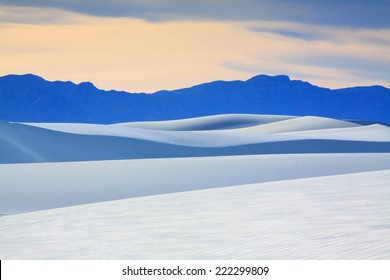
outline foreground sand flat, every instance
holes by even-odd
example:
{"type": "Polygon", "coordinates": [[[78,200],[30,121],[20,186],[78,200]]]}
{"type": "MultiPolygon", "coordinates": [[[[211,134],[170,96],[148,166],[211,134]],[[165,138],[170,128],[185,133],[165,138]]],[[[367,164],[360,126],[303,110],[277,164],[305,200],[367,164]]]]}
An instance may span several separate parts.
{"type": "Polygon", "coordinates": [[[390,170],[382,171],[281,181],[143,197],[8,216],[0,218],[0,258],[5,259],[190,259],[390,259],[390,230],[388,219],[390,208],[390,170]]]}

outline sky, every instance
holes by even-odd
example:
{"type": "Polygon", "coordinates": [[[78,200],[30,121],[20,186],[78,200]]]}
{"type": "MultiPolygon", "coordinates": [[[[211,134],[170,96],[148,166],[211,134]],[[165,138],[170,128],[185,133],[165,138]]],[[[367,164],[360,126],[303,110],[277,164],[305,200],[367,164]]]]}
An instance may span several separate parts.
{"type": "Polygon", "coordinates": [[[390,88],[390,0],[331,0],[327,1],[285,0],[93,0],[0,0],[0,75],[33,73],[49,80],[72,81],[76,83],[88,81],[103,89],[114,89],[132,92],[152,92],[163,89],[175,89],[215,80],[245,80],[258,74],[277,75],[282,74],[317,85],[330,88],[338,88],[361,85],[382,85],[390,88]]]}

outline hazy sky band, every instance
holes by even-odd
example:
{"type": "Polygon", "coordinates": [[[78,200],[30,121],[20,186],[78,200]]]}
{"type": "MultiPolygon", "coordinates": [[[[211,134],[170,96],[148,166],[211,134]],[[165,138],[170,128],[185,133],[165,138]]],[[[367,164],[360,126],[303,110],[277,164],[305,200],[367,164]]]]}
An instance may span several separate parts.
{"type": "Polygon", "coordinates": [[[335,88],[356,85],[382,84],[389,87],[390,59],[390,1],[290,1],[286,0],[196,1],[119,0],[109,1],[98,0],[92,1],[16,1],[0,0],[0,75],[12,73],[35,73],[50,80],[65,79],[79,82],[88,80],[105,89],[119,89],[149,92],[160,89],[172,89],[218,79],[245,79],[257,74],[287,74],[293,78],[306,80],[318,85],[335,88]]]}

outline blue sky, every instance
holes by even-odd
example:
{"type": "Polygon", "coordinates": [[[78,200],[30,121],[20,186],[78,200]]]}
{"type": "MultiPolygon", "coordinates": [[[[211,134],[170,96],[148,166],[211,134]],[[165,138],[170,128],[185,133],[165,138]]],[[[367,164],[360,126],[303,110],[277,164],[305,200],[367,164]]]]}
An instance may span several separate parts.
{"type": "Polygon", "coordinates": [[[170,0],[108,0],[82,1],[70,0],[58,1],[0,0],[0,59],[5,62],[0,65],[0,75],[11,73],[34,73],[52,80],[73,80],[77,82],[88,80],[100,87],[149,92],[159,89],[172,89],[218,79],[228,80],[245,79],[257,74],[286,74],[295,79],[302,79],[319,85],[333,88],[360,85],[382,84],[389,87],[390,59],[390,0],[368,1],[244,0],[239,1],[227,0],[188,1],[170,0]]]}

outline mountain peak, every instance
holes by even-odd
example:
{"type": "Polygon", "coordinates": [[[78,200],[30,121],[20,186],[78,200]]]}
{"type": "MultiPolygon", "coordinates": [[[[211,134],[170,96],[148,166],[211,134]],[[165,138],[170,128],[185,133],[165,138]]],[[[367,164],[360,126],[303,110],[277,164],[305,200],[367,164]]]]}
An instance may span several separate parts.
{"type": "Polygon", "coordinates": [[[269,75],[260,74],[262,75],[257,75],[247,80],[246,82],[265,83],[263,82],[281,83],[287,83],[291,81],[289,77],[290,76],[285,75],[267,76],[269,75]]]}
{"type": "Polygon", "coordinates": [[[89,82],[82,82],[78,84],[78,86],[84,89],[91,89],[95,90],[97,89],[94,85],[93,83],[89,82]]]}
{"type": "Polygon", "coordinates": [[[10,74],[3,77],[5,79],[13,81],[11,80],[13,80],[29,82],[45,81],[42,77],[32,74],[28,73],[30,74],[10,74]]]}

